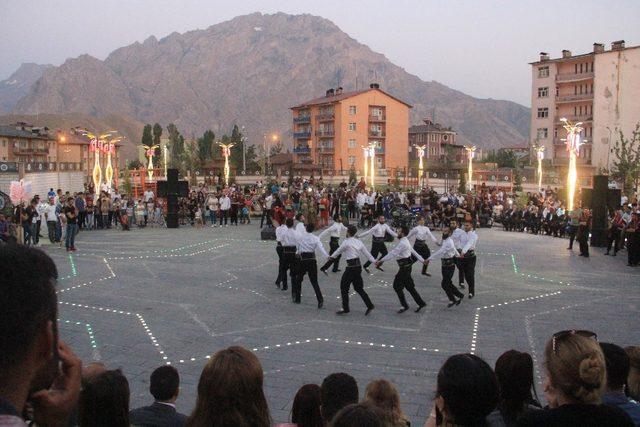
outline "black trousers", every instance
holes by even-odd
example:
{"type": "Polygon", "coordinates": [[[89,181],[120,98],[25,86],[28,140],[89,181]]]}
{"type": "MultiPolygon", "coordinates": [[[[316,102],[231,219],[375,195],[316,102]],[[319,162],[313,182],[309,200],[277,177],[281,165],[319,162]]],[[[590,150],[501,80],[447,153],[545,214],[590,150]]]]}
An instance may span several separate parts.
{"type": "MultiPolygon", "coordinates": [[[[428,259],[430,257],[431,253],[429,248],[428,245],[424,244],[420,244],[416,243],[413,247],[416,252],[421,255],[424,259],[428,259]]],[[[425,274],[427,270],[427,265],[422,264],[422,274],[425,274]]],[[[415,261],[413,262],[417,261],[417,257],[416,259],[412,254],[412,259],[415,261]]]]}
{"type": "Polygon", "coordinates": [[[296,285],[293,286],[294,300],[299,303],[301,299],[301,287],[305,274],[308,274],[310,281],[315,293],[318,302],[323,302],[323,296],[318,284],[317,275],[317,263],[316,259],[303,259],[299,261],[298,277],[297,275],[296,285]]]}
{"type": "Polygon", "coordinates": [[[570,239],[569,249],[572,249],[574,240],[576,237],[576,233],[578,228],[575,226],[570,226],[568,227],[569,231],[569,241],[570,239]]]}
{"type": "Polygon", "coordinates": [[[457,267],[458,271],[458,278],[459,284],[461,284],[465,282],[465,275],[464,270],[461,264],[462,264],[461,259],[456,257],[454,260],[455,266],[457,267]]]}
{"type": "Polygon", "coordinates": [[[229,210],[220,210],[219,225],[222,226],[223,224],[223,218],[224,220],[224,225],[227,225],[228,220],[229,210]]]}
{"type": "Polygon", "coordinates": [[[397,295],[401,305],[405,308],[409,308],[404,293],[404,288],[410,294],[418,306],[425,306],[426,304],[415,288],[415,284],[411,275],[412,266],[411,264],[404,266],[399,266],[399,270],[394,278],[393,287],[397,295]]]}
{"type": "Polygon", "coordinates": [[[56,241],[56,231],[57,221],[47,221],[48,237],[51,243],[55,243],[56,241]]]}
{"type": "MultiPolygon", "coordinates": [[[[385,241],[374,241],[373,240],[372,245],[371,253],[374,258],[378,259],[378,255],[381,255],[381,258],[387,255],[388,251],[384,242],[385,241]]],[[[367,261],[364,265],[365,268],[369,267],[370,264],[371,266],[371,261],[367,261]]]]}
{"type": "Polygon", "coordinates": [[[589,228],[581,225],[578,229],[578,235],[577,239],[579,243],[580,253],[585,256],[589,256],[589,247],[588,243],[589,235],[589,228]]]}
{"type": "MultiPolygon", "coordinates": [[[[330,260],[321,267],[323,271],[327,269],[333,264],[332,272],[337,272],[339,268],[339,262],[342,255],[338,255],[335,259],[328,259],[330,260]]],[[[339,247],[339,239],[337,238],[331,237],[330,242],[330,250],[329,254],[332,255],[339,247]]]]}
{"type": "Polygon", "coordinates": [[[373,308],[374,306],[368,295],[363,288],[363,280],[361,275],[362,267],[358,265],[356,266],[347,266],[342,276],[340,285],[343,311],[349,311],[349,290],[351,285],[353,285],[354,289],[361,297],[367,308],[373,308]]]}
{"type": "Polygon", "coordinates": [[[640,262],[640,232],[637,231],[633,232],[627,232],[627,245],[628,259],[628,263],[632,265],[638,265],[640,262]]]}
{"type": "Polygon", "coordinates": [[[283,265],[281,275],[283,285],[283,289],[286,290],[287,288],[287,270],[289,270],[289,275],[291,279],[292,291],[292,295],[295,288],[296,277],[297,271],[297,261],[295,253],[283,253],[283,265]]]}
{"type": "Polygon", "coordinates": [[[459,261],[460,262],[459,266],[464,273],[464,278],[466,279],[469,289],[469,294],[475,294],[475,277],[476,255],[468,257],[460,258],[459,261]]]}
{"type": "Polygon", "coordinates": [[[609,253],[611,249],[612,245],[613,245],[614,250],[614,254],[615,254],[620,250],[619,246],[621,231],[618,227],[613,226],[610,230],[608,235],[607,242],[607,253],[609,253]]]}
{"type": "Polygon", "coordinates": [[[278,267],[278,274],[276,282],[276,284],[280,284],[284,283],[286,287],[287,280],[286,282],[286,271],[283,271],[284,264],[283,257],[283,250],[282,246],[279,244],[276,246],[276,250],[278,257],[279,262],[278,267]]]}
{"type": "Polygon", "coordinates": [[[455,270],[455,265],[445,265],[443,264],[441,269],[442,273],[442,280],[441,287],[445,292],[448,298],[451,302],[455,302],[456,298],[462,298],[464,295],[453,285],[452,278],[454,274],[455,270]]]}

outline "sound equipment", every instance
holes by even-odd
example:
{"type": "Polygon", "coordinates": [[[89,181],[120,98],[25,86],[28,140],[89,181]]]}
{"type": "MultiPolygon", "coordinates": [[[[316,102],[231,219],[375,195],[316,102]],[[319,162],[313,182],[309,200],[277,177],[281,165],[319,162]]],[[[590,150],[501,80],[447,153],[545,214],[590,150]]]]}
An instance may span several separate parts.
{"type": "Polygon", "coordinates": [[[167,228],[178,228],[179,223],[178,212],[178,197],[187,197],[189,192],[188,182],[183,180],[178,180],[178,169],[167,169],[167,180],[157,181],[157,189],[158,197],[166,197],[167,201],[167,228]]]}
{"type": "Polygon", "coordinates": [[[271,225],[267,225],[261,229],[261,240],[275,240],[276,238],[275,232],[275,228],[271,225]]]}
{"type": "Polygon", "coordinates": [[[593,190],[591,191],[589,203],[592,211],[591,240],[591,246],[598,247],[602,247],[606,246],[607,238],[607,211],[609,195],[608,182],[608,176],[604,175],[595,175],[593,178],[593,190]]]}

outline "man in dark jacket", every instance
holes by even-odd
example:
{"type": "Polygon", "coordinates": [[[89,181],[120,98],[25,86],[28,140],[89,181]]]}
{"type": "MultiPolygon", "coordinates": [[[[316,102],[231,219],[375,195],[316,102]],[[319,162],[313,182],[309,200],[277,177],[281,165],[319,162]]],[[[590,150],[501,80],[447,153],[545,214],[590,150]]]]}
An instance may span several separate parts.
{"type": "Polygon", "coordinates": [[[153,396],[155,400],[152,405],[135,409],[130,412],[129,416],[131,425],[146,427],[183,427],[188,417],[176,411],[175,403],[179,394],[179,375],[177,370],[172,366],[166,365],[155,369],[151,375],[150,382],[150,392],[153,396]]]}

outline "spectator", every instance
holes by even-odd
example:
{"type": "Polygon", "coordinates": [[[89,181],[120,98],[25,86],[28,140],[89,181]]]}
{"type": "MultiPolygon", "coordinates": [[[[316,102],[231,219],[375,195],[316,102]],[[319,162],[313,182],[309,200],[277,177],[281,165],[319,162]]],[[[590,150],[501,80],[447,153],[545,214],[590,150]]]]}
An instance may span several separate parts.
{"type": "Polygon", "coordinates": [[[323,380],[321,387],[321,411],[323,418],[327,424],[330,424],[335,415],[343,408],[348,405],[353,404],[358,402],[359,396],[358,388],[356,380],[351,376],[345,373],[332,373],[323,380]]]}
{"type": "Polygon", "coordinates": [[[630,359],[630,369],[627,381],[627,391],[629,396],[633,399],[640,402],[640,347],[636,346],[630,346],[625,349],[630,359]]]}
{"type": "Polygon", "coordinates": [[[534,370],[533,359],[528,353],[524,353],[513,350],[509,350],[501,355],[496,362],[495,371],[500,391],[497,409],[491,413],[487,419],[490,426],[494,427],[515,426],[518,418],[526,411],[540,409],[540,405],[537,400],[533,379],[534,370]]]}
{"type": "Polygon", "coordinates": [[[187,421],[187,427],[220,427],[224,426],[251,427],[269,427],[271,423],[268,406],[263,391],[263,370],[257,357],[249,351],[241,347],[234,346],[218,351],[204,367],[198,385],[198,394],[195,408],[187,421]]]}
{"type": "Polygon", "coordinates": [[[398,393],[394,385],[387,380],[381,379],[370,382],[365,389],[365,401],[369,402],[383,412],[390,427],[408,427],[410,424],[400,408],[400,401],[398,393]]]}
{"type": "Polygon", "coordinates": [[[388,427],[392,426],[385,421],[385,415],[381,409],[368,402],[364,402],[359,404],[351,404],[346,406],[337,413],[330,427],[388,427]]]}
{"type": "Polygon", "coordinates": [[[2,273],[0,283],[0,375],[0,426],[27,426],[20,416],[28,399],[33,407],[33,417],[38,425],[62,425],[66,423],[77,402],[80,389],[82,364],[65,343],[58,341],[57,328],[57,301],[54,286],[58,273],[55,265],[49,257],[37,249],[14,245],[2,245],[0,249],[0,269],[2,273]],[[56,393],[51,393],[49,388],[55,389],[56,393]],[[30,394],[31,389],[37,391],[30,394]],[[61,368],[58,372],[58,363],[61,368]]]}
{"type": "Polygon", "coordinates": [[[84,385],[80,397],[78,415],[78,426],[83,427],[129,427],[129,403],[130,393],[128,381],[119,369],[106,371],[89,378],[84,385]]]}
{"type": "Polygon", "coordinates": [[[498,385],[496,377],[490,366],[483,360],[477,356],[470,354],[458,354],[448,358],[440,370],[437,377],[437,388],[435,402],[435,412],[430,415],[427,426],[443,425],[466,426],[482,426],[486,425],[485,419],[496,407],[498,400],[498,385]]]}
{"type": "Polygon", "coordinates": [[[291,414],[291,419],[292,423],[288,424],[280,424],[279,427],[324,427],[324,421],[320,412],[320,406],[321,390],[319,386],[315,384],[306,384],[299,389],[294,398],[291,414]]]}
{"type": "Polygon", "coordinates": [[[180,382],[178,371],[175,367],[168,365],[164,365],[154,370],[151,375],[150,380],[150,392],[155,400],[152,405],[135,409],[130,412],[129,416],[131,424],[143,427],[182,427],[186,422],[186,416],[176,411],[175,403],[179,394],[180,388],[179,386],[180,382]]]}
{"type": "Polygon", "coordinates": [[[606,368],[604,356],[596,340],[596,335],[588,331],[562,331],[553,335],[545,347],[545,364],[547,375],[544,385],[544,390],[550,409],[539,411],[531,411],[523,415],[518,422],[518,426],[599,426],[633,427],[633,423],[627,414],[618,408],[599,404],[605,385],[606,368]]]}
{"type": "Polygon", "coordinates": [[[602,403],[606,405],[615,406],[626,412],[631,418],[636,426],[640,426],[640,405],[633,400],[627,397],[624,393],[624,389],[630,370],[630,359],[624,349],[614,344],[608,343],[600,343],[601,348],[606,362],[606,390],[602,398],[602,403]]]}

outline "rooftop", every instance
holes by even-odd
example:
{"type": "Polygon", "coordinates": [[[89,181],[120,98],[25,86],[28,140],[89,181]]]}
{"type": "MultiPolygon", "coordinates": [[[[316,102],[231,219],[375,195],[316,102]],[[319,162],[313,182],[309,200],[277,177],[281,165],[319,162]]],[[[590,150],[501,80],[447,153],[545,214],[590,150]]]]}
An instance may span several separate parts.
{"type": "Polygon", "coordinates": [[[551,59],[548,53],[544,52],[540,52],[540,60],[528,64],[533,65],[538,65],[544,63],[568,61],[588,57],[599,54],[602,54],[640,48],[640,45],[625,47],[625,40],[619,40],[611,43],[611,50],[606,50],[603,43],[593,43],[593,51],[581,54],[573,55],[570,50],[562,50],[562,57],[551,59]]]}
{"type": "Polygon", "coordinates": [[[434,123],[429,119],[423,119],[424,124],[418,125],[414,125],[409,127],[409,133],[416,133],[437,132],[444,132],[457,133],[450,127],[445,127],[438,123],[434,123]]]}
{"type": "Polygon", "coordinates": [[[358,95],[372,91],[378,91],[401,103],[406,105],[410,108],[413,108],[413,106],[380,89],[377,84],[372,84],[370,88],[354,91],[346,92],[342,92],[341,88],[328,90],[325,96],[316,98],[309,100],[291,108],[296,109],[325,104],[333,104],[358,95]]]}
{"type": "Polygon", "coordinates": [[[0,136],[16,138],[20,138],[39,139],[46,140],[53,139],[48,133],[49,128],[34,127],[25,123],[20,122],[15,124],[7,125],[0,125],[0,136]]]}

